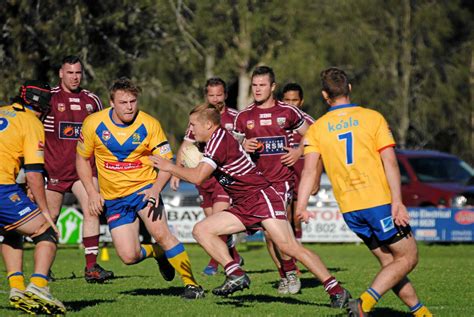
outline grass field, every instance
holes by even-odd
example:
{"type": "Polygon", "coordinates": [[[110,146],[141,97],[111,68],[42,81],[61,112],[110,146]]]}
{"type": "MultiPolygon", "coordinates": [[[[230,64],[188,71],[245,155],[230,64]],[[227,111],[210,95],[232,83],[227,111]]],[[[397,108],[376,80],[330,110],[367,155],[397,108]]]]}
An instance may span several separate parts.
{"type": "MultiPolygon", "coordinates": [[[[170,283],[165,282],[160,276],[155,261],[147,260],[135,266],[127,266],[122,264],[114,252],[113,248],[109,248],[110,261],[101,263],[105,267],[114,271],[117,278],[105,284],[87,284],[83,278],[83,250],[76,247],[60,247],[53,269],[57,280],[51,284],[52,293],[65,303],[69,315],[80,316],[271,316],[346,316],[344,311],[330,308],[328,298],[322,286],[304,269],[301,278],[303,287],[300,295],[278,295],[276,289],[277,273],[269,257],[263,244],[255,242],[251,244],[244,244],[238,247],[246,261],[245,267],[252,281],[251,289],[239,292],[228,298],[218,298],[209,291],[223,282],[224,274],[208,277],[199,274],[207,263],[208,257],[198,245],[186,245],[197,279],[206,290],[206,298],[198,301],[184,301],[179,296],[183,290],[179,277],[170,283]]],[[[436,316],[474,316],[474,284],[473,280],[474,262],[474,244],[456,245],[431,245],[419,244],[420,262],[410,277],[416,287],[420,298],[436,316]]],[[[346,244],[306,244],[309,248],[318,252],[332,273],[352,292],[353,296],[358,296],[369,284],[378,269],[378,265],[364,245],[346,244]]],[[[391,293],[387,293],[374,311],[374,316],[411,316],[405,306],[391,293]]],[[[17,316],[18,312],[8,306],[8,287],[7,282],[4,277],[0,282],[1,288],[0,316],[17,316]]],[[[32,273],[32,249],[26,249],[25,277],[32,273]]]]}

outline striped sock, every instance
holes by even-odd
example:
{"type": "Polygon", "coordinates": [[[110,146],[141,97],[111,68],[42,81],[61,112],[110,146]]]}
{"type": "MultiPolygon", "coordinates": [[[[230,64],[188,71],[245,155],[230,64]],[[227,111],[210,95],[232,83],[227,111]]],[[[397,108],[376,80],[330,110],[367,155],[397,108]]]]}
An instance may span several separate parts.
{"type": "Polygon", "coordinates": [[[7,277],[9,284],[10,288],[15,288],[20,290],[23,291],[26,289],[24,281],[24,276],[22,272],[9,272],[7,273],[7,277]]]}
{"type": "Polygon", "coordinates": [[[379,293],[372,288],[368,288],[360,297],[362,301],[362,310],[365,312],[370,312],[376,304],[377,304],[381,297],[381,295],[377,294],[379,293]]]}
{"type": "Polygon", "coordinates": [[[234,275],[235,276],[243,276],[245,273],[242,269],[237,261],[234,260],[226,264],[224,268],[226,276],[234,275]]]}
{"type": "Polygon", "coordinates": [[[325,289],[326,292],[330,295],[334,295],[339,294],[343,292],[343,290],[336,278],[332,276],[325,281],[323,281],[323,285],[325,289]]]}
{"type": "Polygon", "coordinates": [[[31,275],[30,282],[39,287],[46,287],[48,284],[48,280],[49,280],[48,276],[39,273],[35,273],[31,275]]]}
{"type": "Polygon", "coordinates": [[[409,308],[414,317],[432,317],[432,315],[431,313],[426,306],[424,306],[420,301],[419,303],[409,308]]]}
{"type": "Polygon", "coordinates": [[[83,244],[85,248],[86,268],[89,269],[93,267],[97,262],[97,256],[99,252],[99,246],[98,248],[99,240],[99,235],[94,235],[96,236],[84,237],[83,240],[83,244]]]}
{"type": "Polygon", "coordinates": [[[190,261],[187,253],[182,243],[178,243],[177,245],[170,249],[165,251],[166,256],[169,262],[180,275],[184,284],[187,285],[193,285],[197,286],[198,284],[195,279],[193,275],[190,261]]]}

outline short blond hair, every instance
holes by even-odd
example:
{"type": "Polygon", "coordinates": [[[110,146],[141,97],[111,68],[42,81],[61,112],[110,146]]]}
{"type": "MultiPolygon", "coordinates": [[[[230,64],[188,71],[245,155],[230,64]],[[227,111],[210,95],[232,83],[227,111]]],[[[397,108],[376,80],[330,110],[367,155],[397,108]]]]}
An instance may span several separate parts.
{"type": "Polygon", "coordinates": [[[189,115],[196,114],[198,115],[198,119],[201,120],[208,120],[212,123],[216,125],[220,125],[221,118],[219,110],[213,105],[206,103],[205,104],[201,104],[196,106],[190,111],[189,115]]]}

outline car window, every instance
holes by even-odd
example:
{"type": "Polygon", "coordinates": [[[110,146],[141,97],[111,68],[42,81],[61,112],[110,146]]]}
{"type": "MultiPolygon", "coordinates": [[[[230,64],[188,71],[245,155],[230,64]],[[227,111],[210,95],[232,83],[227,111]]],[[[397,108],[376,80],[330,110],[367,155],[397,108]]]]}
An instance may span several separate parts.
{"type": "Polygon", "coordinates": [[[401,181],[402,185],[404,183],[409,183],[410,179],[408,173],[406,169],[400,160],[399,162],[398,160],[398,164],[400,171],[401,181]]]}
{"type": "Polygon", "coordinates": [[[449,182],[465,184],[474,174],[473,169],[466,163],[456,158],[444,157],[420,157],[418,158],[410,158],[409,163],[413,168],[419,180],[423,182],[449,182]]]}

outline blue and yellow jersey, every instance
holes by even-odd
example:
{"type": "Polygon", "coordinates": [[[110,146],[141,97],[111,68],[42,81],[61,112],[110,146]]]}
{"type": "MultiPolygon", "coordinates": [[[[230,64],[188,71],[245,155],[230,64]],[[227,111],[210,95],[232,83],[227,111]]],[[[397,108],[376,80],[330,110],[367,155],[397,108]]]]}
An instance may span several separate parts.
{"type": "Polygon", "coordinates": [[[394,139],[386,121],[382,115],[376,111],[368,109],[352,104],[330,107],[329,112],[316,121],[308,130],[305,136],[305,154],[313,152],[320,153],[322,157],[325,169],[332,184],[335,196],[343,213],[391,203],[391,195],[379,152],[385,148],[396,145],[394,139]]]}
{"type": "Polygon", "coordinates": [[[31,171],[42,172],[44,163],[44,130],[42,124],[33,111],[28,109],[22,110],[14,110],[24,108],[18,104],[14,104],[9,106],[0,107],[0,184],[4,185],[11,184],[15,184],[15,180],[20,168],[20,164],[23,162],[26,172],[31,171]]]}
{"type": "Polygon", "coordinates": [[[106,201],[127,196],[147,185],[155,182],[157,177],[157,171],[153,168],[148,156],[152,154],[158,154],[167,159],[172,159],[172,153],[168,142],[159,122],[148,114],[140,111],[131,125],[123,125],[114,123],[111,116],[114,108],[108,108],[88,116],[83,123],[81,136],[77,145],[77,153],[84,157],[88,158],[94,155],[98,171],[100,192],[106,201]]]}

